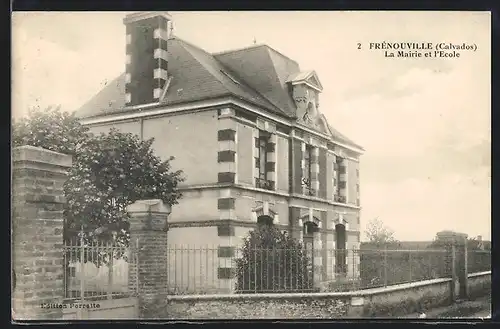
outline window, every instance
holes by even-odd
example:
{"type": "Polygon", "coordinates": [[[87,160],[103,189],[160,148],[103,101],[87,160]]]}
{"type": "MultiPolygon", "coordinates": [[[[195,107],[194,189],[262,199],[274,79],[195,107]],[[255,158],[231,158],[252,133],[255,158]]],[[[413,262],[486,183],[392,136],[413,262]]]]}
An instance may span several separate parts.
{"type": "Polygon", "coordinates": [[[270,142],[270,135],[262,131],[260,135],[256,140],[257,155],[256,159],[256,166],[258,169],[258,177],[256,177],[256,187],[270,190],[274,190],[274,184],[268,178],[268,172],[274,171],[274,167],[271,168],[272,163],[268,163],[268,152],[272,151],[272,146],[270,142]]]}
{"type": "Polygon", "coordinates": [[[312,157],[312,146],[308,145],[307,145],[305,150],[304,159],[305,164],[303,180],[302,181],[303,184],[310,193],[311,191],[311,171],[312,167],[311,163],[312,157]]]}
{"type": "Polygon", "coordinates": [[[333,162],[332,175],[333,193],[334,199],[337,194],[338,194],[337,177],[337,171],[336,173],[337,167],[338,167],[336,162],[335,161],[333,162]]]}
{"type": "Polygon", "coordinates": [[[267,176],[266,168],[267,158],[267,144],[268,140],[265,136],[261,136],[259,139],[259,178],[262,180],[266,180],[267,176]]]}
{"type": "Polygon", "coordinates": [[[342,202],[341,199],[342,199],[339,194],[341,189],[345,188],[345,181],[341,180],[340,176],[345,173],[345,167],[343,164],[343,159],[339,157],[337,157],[335,162],[334,165],[336,171],[335,174],[336,174],[334,180],[335,178],[334,192],[336,196],[336,201],[338,202],[342,202]]]}

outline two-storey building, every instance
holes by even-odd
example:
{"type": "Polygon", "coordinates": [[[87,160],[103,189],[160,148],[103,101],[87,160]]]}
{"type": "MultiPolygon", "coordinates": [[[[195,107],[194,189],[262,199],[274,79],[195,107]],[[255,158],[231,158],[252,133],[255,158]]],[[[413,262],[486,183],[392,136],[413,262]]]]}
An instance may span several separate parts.
{"type": "MultiPolygon", "coordinates": [[[[211,53],[170,34],[171,18],[166,12],[148,12],[129,15],[124,19],[126,30],[126,68],[124,73],[111,82],[78,111],[84,123],[95,133],[108,131],[112,127],[139,135],[143,139],[155,138],[154,147],[156,154],[164,158],[174,156],[173,167],[184,171],[183,199],[173,209],[169,221],[169,245],[216,246],[221,250],[215,255],[217,267],[213,274],[218,286],[231,287],[233,262],[223,260],[232,256],[246,234],[261,221],[267,220],[301,240],[309,250],[314,249],[314,272],[318,281],[332,280],[337,272],[356,276],[359,257],[332,251],[359,247],[360,222],[359,159],[364,150],[331,126],[320,110],[320,98],[323,88],[316,71],[301,71],[298,63],[267,45],[256,45],[243,49],[211,53]]],[[[209,276],[211,271],[205,268],[200,275],[209,276]]]]}

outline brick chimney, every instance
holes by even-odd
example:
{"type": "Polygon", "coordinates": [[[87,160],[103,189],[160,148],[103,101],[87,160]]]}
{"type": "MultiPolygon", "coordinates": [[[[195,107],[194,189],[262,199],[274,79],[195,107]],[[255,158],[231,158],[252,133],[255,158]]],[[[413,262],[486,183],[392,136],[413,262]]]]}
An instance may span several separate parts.
{"type": "Polygon", "coordinates": [[[141,105],[159,102],[164,87],[168,79],[168,68],[167,41],[169,37],[169,25],[171,18],[169,14],[165,12],[140,12],[127,15],[123,21],[126,27],[126,82],[125,86],[126,100],[126,106],[130,106],[141,105]]]}

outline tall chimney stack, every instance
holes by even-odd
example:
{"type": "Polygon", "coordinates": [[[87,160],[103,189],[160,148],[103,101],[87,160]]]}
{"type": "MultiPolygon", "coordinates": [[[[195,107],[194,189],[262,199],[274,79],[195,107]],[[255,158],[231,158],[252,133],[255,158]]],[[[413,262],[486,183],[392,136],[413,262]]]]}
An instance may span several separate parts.
{"type": "Polygon", "coordinates": [[[142,105],[159,102],[164,87],[168,79],[168,68],[167,41],[169,37],[169,22],[171,22],[171,18],[169,14],[165,12],[140,12],[127,15],[123,21],[126,27],[126,82],[125,86],[126,100],[126,106],[142,105]]]}

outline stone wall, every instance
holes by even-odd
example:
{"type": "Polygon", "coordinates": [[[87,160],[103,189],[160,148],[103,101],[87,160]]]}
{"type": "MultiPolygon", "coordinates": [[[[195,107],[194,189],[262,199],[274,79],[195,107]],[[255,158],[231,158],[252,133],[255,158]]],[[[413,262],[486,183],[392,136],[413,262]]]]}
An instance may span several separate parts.
{"type": "Polygon", "coordinates": [[[70,156],[31,146],[13,148],[12,221],[12,263],[16,278],[16,286],[13,292],[13,318],[17,320],[33,320],[58,319],[62,317],[61,309],[44,306],[61,304],[64,296],[63,269],[63,206],[64,202],[63,191],[63,185],[67,175],[67,170],[71,167],[72,161],[70,156]]]}
{"type": "MultiPolygon", "coordinates": [[[[294,294],[260,294],[206,295],[164,296],[158,295],[152,311],[157,319],[309,319],[318,318],[327,319],[350,318],[372,318],[403,317],[409,314],[427,312],[433,308],[452,304],[451,279],[433,279],[381,288],[369,289],[351,292],[294,294]]],[[[471,290],[483,295],[487,294],[491,280],[491,274],[482,273],[470,276],[471,290]]]]}
{"type": "Polygon", "coordinates": [[[309,294],[254,294],[248,295],[202,296],[170,296],[158,302],[157,317],[164,319],[308,319],[312,318],[329,319],[347,317],[349,302],[349,296],[339,294],[333,298],[329,295],[309,294]]]}
{"type": "Polygon", "coordinates": [[[394,317],[403,316],[408,314],[424,312],[433,308],[451,304],[450,279],[435,279],[392,286],[385,288],[368,289],[363,295],[364,300],[363,304],[362,316],[370,318],[383,317],[394,317]]]}
{"type": "Polygon", "coordinates": [[[486,272],[473,273],[468,275],[468,290],[469,298],[472,299],[490,294],[491,294],[492,289],[491,274],[491,270],[486,272]]]}

